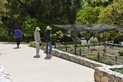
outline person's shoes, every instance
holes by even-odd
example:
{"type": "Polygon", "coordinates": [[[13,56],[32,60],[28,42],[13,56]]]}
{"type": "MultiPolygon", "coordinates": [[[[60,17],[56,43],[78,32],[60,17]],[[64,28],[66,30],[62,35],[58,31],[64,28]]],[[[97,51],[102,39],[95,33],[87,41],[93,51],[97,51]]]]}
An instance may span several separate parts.
{"type": "Polygon", "coordinates": [[[48,55],[46,55],[45,59],[49,59],[48,55]]]}
{"type": "Polygon", "coordinates": [[[35,56],[32,57],[34,58],[40,58],[40,56],[39,55],[35,55],[35,56]]]}
{"type": "Polygon", "coordinates": [[[46,55],[45,59],[51,59],[52,56],[50,55],[46,55]]]}
{"type": "Polygon", "coordinates": [[[50,55],[48,55],[50,59],[51,57],[53,56],[49,54],[50,55]]]}
{"type": "Polygon", "coordinates": [[[19,48],[19,45],[17,45],[17,48],[19,48]]]}

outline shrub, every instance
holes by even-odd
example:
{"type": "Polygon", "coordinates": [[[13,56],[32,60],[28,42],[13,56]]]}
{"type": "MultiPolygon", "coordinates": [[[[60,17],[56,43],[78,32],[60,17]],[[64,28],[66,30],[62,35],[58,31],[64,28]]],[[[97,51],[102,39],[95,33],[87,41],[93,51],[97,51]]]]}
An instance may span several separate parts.
{"type": "Polygon", "coordinates": [[[32,18],[29,16],[25,17],[25,18],[22,24],[22,31],[25,36],[32,36],[34,34],[35,28],[38,24],[37,23],[37,19],[33,18],[32,18]]]}
{"type": "Polygon", "coordinates": [[[123,56],[123,50],[122,49],[119,53],[119,56],[123,56]]]}
{"type": "Polygon", "coordinates": [[[6,41],[11,42],[16,41],[14,37],[15,36],[11,36],[3,35],[5,36],[0,36],[0,41],[6,41]]]}
{"type": "Polygon", "coordinates": [[[29,42],[28,46],[31,47],[35,47],[35,42],[29,42]]]}
{"type": "Polygon", "coordinates": [[[93,40],[91,41],[92,45],[96,46],[95,45],[99,42],[97,40],[93,40]]]}
{"type": "Polygon", "coordinates": [[[57,33],[52,34],[52,40],[56,42],[59,42],[62,37],[63,37],[63,33],[60,31],[55,32],[57,33]]]}
{"type": "MultiPolygon", "coordinates": [[[[29,42],[28,46],[31,47],[36,47],[35,44],[34,40],[33,42],[29,42]]],[[[40,45],[40,49],[44,49],[45,45],[45,43],[43,43],[40,45]]]]}
{"type": "Polygon", "coordinates": [[[40,47],[42,50],[45,48],[45,43],[42,43],[40,47]]]}

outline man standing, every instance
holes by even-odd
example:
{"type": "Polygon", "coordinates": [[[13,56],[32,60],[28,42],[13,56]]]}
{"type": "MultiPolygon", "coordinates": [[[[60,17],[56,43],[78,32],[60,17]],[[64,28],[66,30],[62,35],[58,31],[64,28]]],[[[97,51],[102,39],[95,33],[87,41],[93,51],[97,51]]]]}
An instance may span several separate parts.
{"type": "Polygon", "coordinates": [[[14,32],[14,37],[16,38],[17,48],[19,48],[20,42],[20,38],[22,38],[22,33],[18,27],[17,27],[15,31],[14,32]]]}
{"type": "Polygon", "coordinates": [[[37,26],[34,33],[34,37],[36,48],[36,56],[35,54],[34,58],[40,58],[39,52],[40,48],[41,41],[40,36],[40,32],[39,34],[40,28],[38,27],[37,26]]]}
{"type": "Polygon", "coordinates": [[[47,26],[46,30],[45,31],[44,36],[46,44],[46,55],[45,59],[47,59],[51,58],[52,45],[51,40],[50,33],[51,35],[51,30],[50,26],[47,26]]]}

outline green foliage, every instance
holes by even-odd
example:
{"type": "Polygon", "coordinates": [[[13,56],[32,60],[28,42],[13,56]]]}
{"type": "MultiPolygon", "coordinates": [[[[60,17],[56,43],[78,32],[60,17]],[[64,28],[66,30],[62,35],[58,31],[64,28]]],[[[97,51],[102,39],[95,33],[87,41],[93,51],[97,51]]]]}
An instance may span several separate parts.
{"type": "Polygon", "coordinates": [[[120,38],[123,38],[123,37],[120,36],[123,36],[123,33],[119,31],[113,30],[108,32],[110,33],[110,36],[107,38],[111,41],[112,40],[113,41],[120,38]]]}
{"type": "Polygon", "coordinates": [[[109,65],[114,65],[112,63],[105,60],[99,60],[95,57],[97,56],[86,56],[87,59],[88,57],[88,59],[96,61],[102,63],[109,65]]]}
{"type": "MultiPolygon", "coordinates": [[[[35,44],[35,42],[29,42],[28,46],[31,47],[36,47],[35,44]]],[[[40,49],[44,49],[45,45],[45,43],[41,43],[40,48],[40,49]]]]}
{"type": "Polygon", "coordinates": [[[37,20],[35,18],[31,18],[29,16],[25,17],[25,20],[23,21],[22,28],[22,32],[23,32],[25,36],[33,36],[34,34],[35,28],[36,28],[38,24],[37,25],[37,20]]]}
{"type": "Polygon", "coordinates": [[[91,33],[85,32],[84,34],[84,38],[86,39],[87,43],[88,41],[91,37],[91,33]]]}
{"type": "Polygon", "coordinates": [[[45,48],[45,44],[43,42],[40,47],[42,50],[45,48]]]}
{"type": "Polygon", "coordinates": [[[56,49],[60,50],[65,49],[65,46],[57,46],[56,49]]]}
{"type": "Polygon", "coordinates": [[[74,45],[72,44],[68,46],[70,47],[68,48],[74,48],[74,45]]]}
{"type": "Polygon", "coordinates": [[[98,21],[98,17],[100,12],[100,8],[102,7],[94,7],[96,8],[90,7],[84,7],[86,8],[82,8],[77,14],[76,19],[76,24],[91,24],[99,22],[98,21]]]}
{"type": "Polygon", "coordinates": [[[115,69],[114,71],[118,72],[119,73],[123,74],[123,68],[119,69],[115,69]]]}
{"type": "MultiPolygon", "coordinates": [[[[59,24],[75,24],[75,21],[76,23],[77,24],[84,24],[97,23],[99,18],[98,19],[98,15],[100,18],[99,22],[101,23],[104,22],[112,24],[117,23],[117,25],[123,25],[122,8],[122,0],[118,0],[111,4],[112,1],[110,0],[57,0],[59,1],[51,0],[50,1],[44,0],[0,0],[0,24],[2,24],[6,26],[4,29],[6,29],[7,33],[8,36],[12,35],[16,25],[19,25],[20,29],[22,26],[22,31],[26,37],[31,36],[32,36],[36,26],[42,27],[40,28],[43,29],[39,32],[43,35],[46,25],[59,24]],[[101,16],[100,14],[99,16],[101,10],[101,16]],[[83,8],[80,10],[78,9],[83,8]],[[106,6],[109,5],[108,7],[106,6]],[[105,9],[103,8],[104,7],[105,7],[105,9]],[[103,9],[104,11],[102,11],[103,9]],[[75,20],[76,17],[76,21],[75,20]]],[[[53,31],[53,33],[57,32],[59,29],[54,28],[52,31],[53,31]]],[[[0,35],[4,35],[3,31],[1,31],[0,35]]],[[[69,37],[69,41],[72,41],[71,38],[72,37],[69,37]]],[[[66,38],[66,36],[63,36],[62,41],[64,37],[65,37],[64,41],[66,38]]],[[[66,41],[68,41],[67,39],[66,41]]],[[[24,39],[25,41],[25,38],[24,39]]]]}
{"type": "Polygon", "coordinates": [[[83,6],[85,7],[88,6],[93,6],[91,7],[100,6],[106,6],[112,3],[113,0],[83,0],[84,4],[83,6]]]}
{"type": "Polygon", "coordinates": [[[1,37],[0,35],[0,41],[4,41],[11,42],[15,42],[17,40],[13,37],[15,36],[2,35],[1,37]]]}
{"type": "Polygon", "coordinates": [[[97,40],[92,40],[91,42],[94,46],[99,42],[97,40]]]}
{"type": "MultiPolygon", "coordinates": [[[[0,0],[0,24],[2,20],[2,23],[7,26],[6,27],[8,32],[8,35],[12,34],[17,24],[21,29],[21,25],[25,35],[30,36],[32,36],[33,30],[34,32],[34,27],[40,25],[45,25],[46,28],[46,25],[57,24],[63,24],[74,23],[75,19],[76,12],[77,12],[81,5],[81,0],[71,0],[73,1],[67,0],[68,1],[64,0],[65,1],[61,0],[56,1],[52,0],[49,1],[45,0],[0,0]]],[[[42,26],[43,28],[45,27],[43,26],[42,26]]]]}
{"type": "Polygon", "coordinates": [[[5,31],[6,33],[5,28],[1,22],[0,25],[0,36],[2,36],[6,35],[5,33],[5,31]]]}
{"type": "Polygon", "coordinates": [[[102,42],[107,41],[108,41],[108,40],[110,36],[110,32],[101,32],[103,33],[99,33],[101,41],[104,41],[102,42]]]}
{"type": "Polygon", "coordinates": [[[31,47],[35,47],[35,42],[29,42],[28,46],[31,47]]]}
{"type": "Polygon", "coordinates": [[[105,23],[112,25],[123,25],[123,15],[122,17],[123,13],[123,4],[122,6],[123,0],[116,0],[118,1],[114,1],[113,4],[109,5],[107,5],[109,6],[105,8],[101,13],[99,17],[99,22],[102,23],[102,22],[105,23]]]}
{"type": "Polygon", "coordinates": [[[57,33],[52,34],[52,40],[55,42],[59,42],[62,37],[63,37],[63,33],[60,31],[55,32],[57,33]]]}
{"type": "Polygon", "coordinates": [[[119,56],[123,56],[123,50],[122,49],[119,53],[119,56]]]}

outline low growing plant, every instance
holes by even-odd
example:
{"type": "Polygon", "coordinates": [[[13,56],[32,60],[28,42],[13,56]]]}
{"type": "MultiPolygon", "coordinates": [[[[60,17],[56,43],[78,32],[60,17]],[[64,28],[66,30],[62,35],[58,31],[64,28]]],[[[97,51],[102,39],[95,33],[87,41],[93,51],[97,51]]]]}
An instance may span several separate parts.
{"type": "Polygon", "coordinates": [[[28,46],[31,47],[35,47],[35,42],[29,42],[28,46]]]}
{"type": "Polygon", "coordinates": [[[123,50],[122,49],[119,53],[119,56],[123,56],[123,50]]]}
{"type": "MultiPolygon", "coordinates": [[[[28,46],[31,47],[36,47],[35,44],[35,42],[29,42],[28,46]]],[[[40,45],[40,49],[44,49],[45,45],[45,43],[43,43],[40,45]]]]}
{"type": "Polygon", "coordinates": [[[109,65],[113,65],[113,64],[105,60],[99,60],[94,56],[84,56],[87,58],[91,60],[92,60],[102,63],[109,65]]]}
{"type": "Polygon", "coordinates": [[[115,71],[120,73],[123,74],[123,68],[121,69],[116,69],[115,71]]]}

